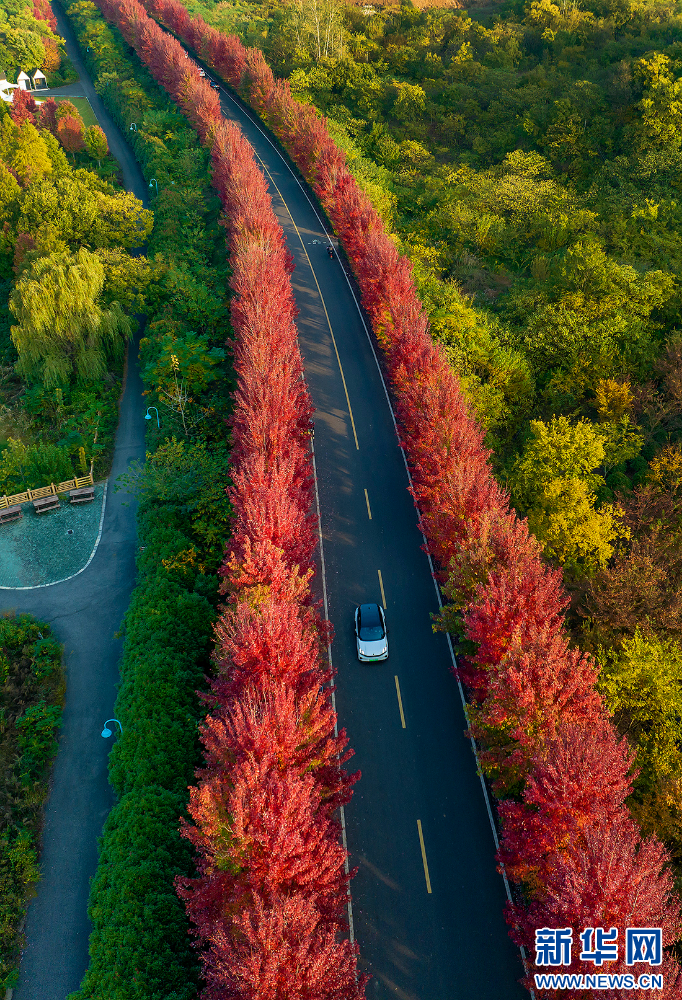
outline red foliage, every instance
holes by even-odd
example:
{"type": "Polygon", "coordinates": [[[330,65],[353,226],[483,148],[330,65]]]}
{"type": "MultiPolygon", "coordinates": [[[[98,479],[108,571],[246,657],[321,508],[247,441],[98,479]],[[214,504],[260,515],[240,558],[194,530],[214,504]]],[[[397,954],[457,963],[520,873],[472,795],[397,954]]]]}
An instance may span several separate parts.
{"type": "MultiPolygon", "coordinates": [[[[631,791],[634,755],[624,739],[618,740],[606,715],[596,716],[589,725],[565,722],[535,757],[533,771],[525,786],[522,804],[505,802],[499,806],[504,829],[499,856],[512,880],[524,883],[531,902],[526,909],[508,907],[507,918],[513,928],[512,936],[533,955],[535,928],[573,926],[575,944],[585,927],[618,927],[622,961],[609,963],[608,973],[633,972],[624,965],[625,927],[663,927],[665,945],[673,944],[682,930],[679,902],[675,902],[667,854],[655,838],[643,842],[623,803],[631,791]]],[[[677,997],[682,983],[679,966],[667,958],[665,965],[665,997],[677,997]]],[[[584,972],[577,948],[571,968],[562,971],[584,972]]],[[[580,993],[547,991],[541,996],[584,996],[580,993]]],[[[621,998],[619,990],[604,995],[621,998]]]]}
{"type": "Polygon", "coordinates": [[[116,23],[127,42],[132,46],[156,79],[180,106],[199,135],[201,141],[208,144],[212,129],[222,119],[219,99],[206,80],[201,77],[195,64],[185,56],[185,52],[181,45],[162,30],[155,22],[150,19],[142,6],[134,0],[99,0],[99,7],[107,18],[116,23]]]}
{"type": "Polygon", "coordinates": [[[287,1000],[297,996],[309,1000],[360,1000],[364,995],[365,976],[355,981],[356,954],[348,940],[338,941],[334,927],[320,922],[319,914],[310,898],[304,893],[278,894],[265,901],[255,894],[252,907],[241,912],[233,921],[234,933],[216,932],[214,952],[207,961],[206,974],[208,986],[202,995],[203,1000],[287,1000]]]}
{"type": "MultiPolygon", "coordinates": [[[[667,870],[668,858],[662,845],[654,839],[642,841],[634,822],[622,810],[612,825],[588,830],[580,840],[555,857],[540,898],[531,903],[519,927],[512,935],[519,942],[533,946],[535,927],[572,927],[574,943],[573,962],[561,971],[578,973],[586,970],[580,961],[579,935],[587,927],[618,928],[619,960],[608,964],[608,974],[650,972],[648,966],[629,968],[625,963],[624,946],[626,927],[662,927],[664,947],[674,944],[682,932],[682,923],[679,900],[675,900],[673,875],[667,870]]],[[[663,965],[654,971],[664,974],[665,991],[657,994],[671,999],[679,997],[682,980],[679,966],[674,959],[666,957],[663,965]]],[[[542,990],[542,997],[584,998],[584,991],[568,990],[542,990]]],[[[615,989],[598,993],[613,1000],[623,1000],[631,992],[615,989]]],[[[528,976],[527,986],[532,986],[532,976],[528,976]]]]}
{"type": "Polygon", "coordinates": [[[40,127],[49,130],[56,138],[58,125],[57,112],[58,106],[56,101],[50,97],[39,106],[39,121],[40,127]]]}
{"type": "Polygon", "coordinates": [[[35,18],[46,21],[52,30],[52,31],[56,32],[57,26],[57,22],[50,6],[49,0],[33,0],[33,14],[35,18]]]}
{"type": "Polygon", "coordinates": [[[13,98],[9,108],[9,112],[13,122],[17,125],[21,125],[28,121],[35,126],[38,109],[38,105],[30,92],[20,89],[16,89],[13,93],[13,98]]]}
{"type": "MultiPolygon", "coordinates": [[[[216,667],[207,701],[212,708],[201,733],[206,759],[190,798],[191,820],[182,830],[197,850],[198,878],[178,880],[178,891],[197,930],[204,968],[204,999],[285,1000],[297,995],[312,1000],[360,1000],[367,977],[357,977],[357,946],[336,939],[344,927],[349,878],[334,811],[349,799],[355,779],[342,768],[350,756],[344,731],[335,736],[336,718],[330,704],[331,671],[321,658],[331,633],[312,602],[309,585],[316,541],[309,439],[312,413],[294,321],[296,313],[290,280],[292,262],[252,150],[236,127],[222,121],[218,99],[178,43],[151,21],[136,0],[99,0],[101,7],[170,95],[179,103],[204,144],[211,147],[214,183],[223,204],[234,296],[231,307],[237,387],[234,399],[231,501],[234,527],[222,572],[229,601],[216,627],[216,667]]],[[[212,31],[194,36],[187,12],[163,0],[151,0],[149,7],[199,50],[203,46],[229,73],[241,76],[248,65],[254,101],[267,102],[274,80],[261,55],[236,59],[239,49],[212,31]]]]}
{"type": "Polygon", "coordinates": [[[567,724],[574,721],[584,726],[604,725],[602,702],[595,689],[597,671],[591,658],[575,650],[569,650],[566,636],[546,628],[523,637],[515,637],[500,662],[487,672],[487,693],[482,709],[474,715],[472,730],[474,734],[484,736],[491,730],[495,733],[494,739],[484,743],[481,758],[494,778],[494,789],[502,794],[512,785],[525,779],[528,772],[530,758],[543,743],[554,736],[560,723],[567,724]]]}
{"type": "Polygon", "coordinates": [[[608,828],[622,815],[624,802],[631,791],[634,755],[625,741],[618,738],[604,714],[594,718],[589,727],[577,722],[565,722],[534,754],[532,772],[524,786],[523,803],[503,802],[498,806],[503,823],[500,857],[509,875],[516,881],[523,881],[536,890],[547,883],[548,873],[557,855],[565,851],[569,843],[576,843],[590,829],[608,828]]]}
{"type": "Polygon", "coordinates": [[[20,231],[17,235],[14,248],[13,270],[16,275],[19,275],[23,269],[26,258],[35,248],[36,242],[35,238],[29,233],[20,231]]]}
{"type": "Polygon", "coordinates": [[[57,126],[57,136],[64,149],[68,152],[74,153],[85,148],[82,126],[80,122],[71,115],[68,114],[59,119],[57,126]]]}

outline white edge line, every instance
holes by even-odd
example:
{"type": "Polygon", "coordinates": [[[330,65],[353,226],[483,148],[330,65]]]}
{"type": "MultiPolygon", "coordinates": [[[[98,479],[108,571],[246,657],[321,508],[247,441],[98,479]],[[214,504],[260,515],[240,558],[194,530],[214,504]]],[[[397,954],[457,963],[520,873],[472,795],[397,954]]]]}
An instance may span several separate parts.
{"type": "MultiPolygon", "coordinates": [[[[325,565],[318,484],[314,444],[314,440],[311,440],[311,449],[316,501],[320,555],[324,614],[327,621],[329,620],[325,565]]],[[[340,805],[340,811],[342,834],[342,842],[344,850],[344,869],[347,877],[350,870],[349,865],[344,806],[340,805]]],[[[355,941],[352,902],[350,887],[350,881],[347,885],[347,904],[349,923],[349,938],[352,946],[355,941]]],[[[331,701],[334,714],[334,735],[338,738],[338,719],[336,707],[335,692],[331,690],[331,701]]],[[[333,666],[331,642],[328,646],[329,667],[333,666]]]]}
{"type": "MultiPolygon", "coordinates": [[[[325,224],[302,182],[293,170],[281,151],[252,115],[257,114],[248,108],[246,113],[252,123],[272,147],[300,188],[314,213],[326,238],[332,240],[325,224]]],[[[399,438],[397,423],[384,378],[371,336],[353,288],[345,268],[340,265],[355,303],[375,360],[393,422],[398,442],[399,438]]],[[[474,754],[496,850],[500,848],[488,792],[484,781],[475,740],[470,736],[472,748],[474,754]]],[[[435,576],[433,564],[426,537],[422,533],[439,607],[443,606],[439,585],[435,576]]],[[[514,906],[504,865],[500,862],[501,872],[508,901],[514,906]]],[[[468,709],[461,682],[457,676],[457,683],[466,720],[469,726],[468,709]]],[[[319,496],[318,499],[318,524],[320,531],[321,558],[323,569],[323,588],[326,617],[326,587],[324,579],[324,562],[322,547],[321,525],[319,521],[319,496]]],[[[237,101],[227,89],[228,85],[224,84],[221,90],[242,112],[246,107],[237,101]]],[[[457,670],[457,663],[450,635],[446,633],[453,666],[457,670]]],[[[404,449],[400,447],[410,487],[412,480],[404,449]]],[[[520,946],[521,958],[527,976],[528,970],[525,948],[520,946]]],[[[345,826],[342,806],[342,825],[345,847],[345,826]]],[[[534,990],[529,989],[531,997],[535,998],[534,990]]],[[[335,706],[335,700],[332,692],[332,702],[335,706]]],[[[315,469],[314,450],[313,452],[313,465],[315,469]]],[[[317,481],[315,472],[316,494],[317,492],[317,481]]],[[[351,941],[353,940],[351,919],[351,941]]],[[[421,513],[417,505],[417,510],[421,518],[421,513]]]]}
{"type": "Polygon", "coordinates": [[[105,480],[102,502],[102,510],[100,520],[98,534],[94,546],[86,564],[79,570],[75,573],[63,579],[45,584],[28,587],[8,587],[0,586],[0,590],[7,591],[25,591],[39,589],[57,585],[68,581],[79,575],[87,569],[95,555],[102,535],[104,518],[105,514],[108,486],[108,480],[105,480]]]}

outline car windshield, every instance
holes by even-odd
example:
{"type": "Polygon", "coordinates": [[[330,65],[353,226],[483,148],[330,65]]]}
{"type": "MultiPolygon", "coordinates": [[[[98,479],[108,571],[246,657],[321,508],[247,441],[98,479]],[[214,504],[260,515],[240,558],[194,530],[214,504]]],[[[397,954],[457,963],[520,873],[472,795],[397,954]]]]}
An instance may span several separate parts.
{"type": "Polygon", "coordinates": [[[377,606],[370,605],[361,607],[359,618],[359,636],[362,641],[377,641],[383,639],[385,634],[377,606]]]}

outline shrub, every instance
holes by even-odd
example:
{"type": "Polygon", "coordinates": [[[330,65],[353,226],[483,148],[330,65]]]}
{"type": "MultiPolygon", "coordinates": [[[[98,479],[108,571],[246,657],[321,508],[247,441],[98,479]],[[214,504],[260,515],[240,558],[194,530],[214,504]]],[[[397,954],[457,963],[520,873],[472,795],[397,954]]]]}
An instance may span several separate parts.
{"type": "Polygon", "coordinates": [[[0,617],[0,991],[12,987],[16,982],[22,939],[19,928],[39,877],[38,852],[42,806],[46,796],[49,766],[56,750],[55,732],[60,723],[63,690],[62,647],[50,635],[50,626],[26,614],[0,617]]]}

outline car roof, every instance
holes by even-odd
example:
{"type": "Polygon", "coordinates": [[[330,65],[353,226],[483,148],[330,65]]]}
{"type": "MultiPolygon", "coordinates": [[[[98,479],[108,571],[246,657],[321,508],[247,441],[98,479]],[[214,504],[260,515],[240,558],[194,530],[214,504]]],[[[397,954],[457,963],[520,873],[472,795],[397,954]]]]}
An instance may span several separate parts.
{"type": "Polygon", "coordinates": [[[364,604],[360,605],[360,614],[365,624],[370,625],[373,623],[380,624],[381,620],[379,608],[375,602],[370,604],[364,604]]]}

